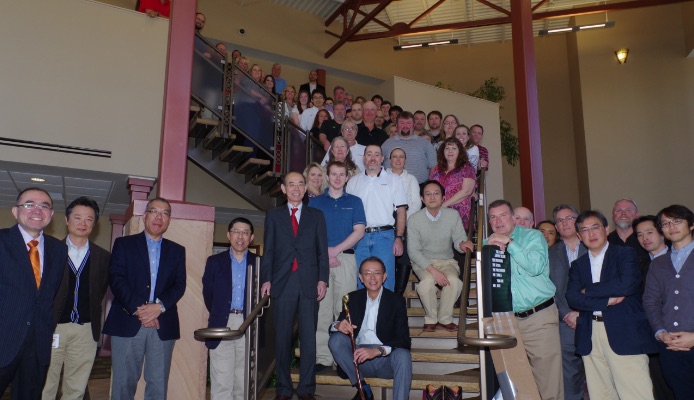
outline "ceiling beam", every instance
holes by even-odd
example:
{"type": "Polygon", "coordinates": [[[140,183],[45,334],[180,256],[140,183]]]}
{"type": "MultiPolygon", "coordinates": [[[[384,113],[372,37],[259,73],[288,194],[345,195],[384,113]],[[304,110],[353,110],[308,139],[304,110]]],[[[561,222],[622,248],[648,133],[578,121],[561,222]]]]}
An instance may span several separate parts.
{"type": "MultiPolygon", "coordinates": [[[[407,35],[422,34],[433,33],[507,24],[511,22],[511,17],[499,17],[493,18],[467,21],[414,28],[408,27],[407,24],[395,24],[391,30],[383,32],[376,32],[364,34],[353,34],[348,41],[356,41],[377,39],[384,38],[392,38],[407,35]]],[[[534,13],[532,16],[533,21],[553,18],[568,17],[623,10],[653,6],[672,4],[687,2],[693,0],[634,0],[615,3],[604,4],[593,6],[580,7],[569,9],[534,13]]]]}
{"type": "Polygon", "coordinates": [[[408,24],[408,27],[411,27],[422,19],[424,18],[433,11],[446,0],[439,0],[439,1],[430,7],[417,17],[408,24]]]}
{"type": "Polygon", "coordinates": [[[499,12],[508,16],[510,17],[511,13],[510,11],[503,8],[486,0],[476,0],[477,2],[487,6],[499,12]]]}
{"type": "Polygon", "coordinates": [[[336,44],[331,47],[325,54],[324,57],[328,58],[348,41],[360,30],[370,21],[375,17],[394,0],[381,0],[379,4],[365,17],[361,20],[352,28],[348,31],[343,32],[341,37],[336,44]]]}

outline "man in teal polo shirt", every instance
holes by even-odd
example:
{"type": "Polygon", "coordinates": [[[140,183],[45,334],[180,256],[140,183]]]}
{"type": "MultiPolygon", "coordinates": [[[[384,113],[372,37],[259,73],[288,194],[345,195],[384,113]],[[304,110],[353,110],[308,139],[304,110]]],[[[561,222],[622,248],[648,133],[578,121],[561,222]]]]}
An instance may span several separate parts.
{"type": "Polygon", "coordinates": [[[512,205],[507,200],[496,200],[489,205],[488,217],[493,233],[484,244],[498,246],[510,255],[511,263],[511,289],[513,309],[539,393],[543,400],[554,399],[563,399],[562,363],[557,308],[554,303],[555,287],[549,278],[549,268],[547,243],[539,231],[515,225],[512,205]]]}

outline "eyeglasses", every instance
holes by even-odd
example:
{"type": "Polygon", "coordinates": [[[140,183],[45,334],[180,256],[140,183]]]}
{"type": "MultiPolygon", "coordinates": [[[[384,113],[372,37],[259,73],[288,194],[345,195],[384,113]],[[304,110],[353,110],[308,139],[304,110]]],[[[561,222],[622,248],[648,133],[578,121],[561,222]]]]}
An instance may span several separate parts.
{"type": "Polygon", "coordinates": [[[442,124],[449,126],[454,125],[458,125],[458,123],[454,121],[447,121],[442,124]]]}
{"type": "Polygon", "coordinates": [[[374,277],[379,277],[383,275],[385,273],[381,271],[366,271],[360,274],[367,277],[376,276],[374,277]]]}
{"type": "Polygon", "coordinates": [[[289,183],[285,185],[287,186],[285,187],[292,188],[302,188],[306,186],[305,183],[289,183]]]}
{"type": "Polygon", "coordinates": [[[590,233],[596,233],[600,231],[603,227],[599,225],[594,225],[591,227],[586,227],[579,230],[580,234],[584,235],[588,235],[590,233]]]}
{"type": "Polygon", "coordinates": [[[153,216],[159,215],[163,217],[169,218],[171,215],[171,211],[169,210],[161,210],[156,208],[152,208],[146,211],[148,213],[153,216]]]}
{"type": "Polygon", "coordinates": [[[31,210],[40,209],[41,211],[45,211],[52,210],[52,205],[51,205],[47,203],[43,203],[25,202],[26,203],[16,205],[16,207],[21,207],[27,210],[31,210]]]}
{"type": "Polygon", "coordinates": [[[674,220],[666,221],[661,221],[660,225],[661,229],[665,228],[669,228],[671,226],[676,226],[680,224],[685,220],[682,219],[672,219],[674,220]]]}
{"type": "Polygon", "coordinates": [[[351,127],[346,127],[342,128],[342,131],[356,131],[356,127],[349,126],[351,127]]]}
{"type": "Polygon", "coordinates": [[[574,216],[569,216],[565,218],[560,218],[555,221],[557,222],[555,223],[560,224],[564,222],[570,223],[575,220],[576,220],[576,217],[574,216]]]}
{"type": "Polygon", "coordinates": [[[248,237],[252,234],[251,233],[250,231],[244,231],[236,229],[234,230],[228,231],[232,234],[244,237],[248,237]]]}

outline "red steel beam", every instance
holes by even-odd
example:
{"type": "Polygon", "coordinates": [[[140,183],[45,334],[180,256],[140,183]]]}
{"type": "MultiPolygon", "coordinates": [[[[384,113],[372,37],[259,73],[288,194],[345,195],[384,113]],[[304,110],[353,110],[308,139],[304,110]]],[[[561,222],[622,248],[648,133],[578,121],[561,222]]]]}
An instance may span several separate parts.
{"type": "Polygon", "coordinates": [[[533,12],[547,2],[549,0],[540,0],[536,5],[532,7],[532,10],[533,12]]]}
{"type": "Polygon", "coordinates": [[[475,0],[478,2],[506,15],[510,15],[512,13],[511,12],[501,7],[486,0],[475,0]]]}
{"type": "Polygon", "coordinates": [[[381,11],[387,7],[393,0],[382,0],[369,14],[361,20],[351,29],[347,32],[343,32],[341,39],[337,40],[339,41],[325,53],[324,57],[328,58],[348,41],[360,30],[374,17],[378,15],[381,11]]]}
{"type": "Polygon", "coordinates": [[[538,102],[532,19],[532,7],[531,0],[513,0],[512,5],[511,22],[517,118],[517,124],[520,153],[520,164],[522,199],[522,204],[526,207],[531,209],[538,220],[543,220],[545,213],[540,134],[539,109],[538,102]]]}
{"type": "Polygon", "coordinates": [[[411,27],[429,14],[433,11],[446,0],[439,0],[439,1],[430,7],[417,17],[408,24],[408,27],[411,27]]]}

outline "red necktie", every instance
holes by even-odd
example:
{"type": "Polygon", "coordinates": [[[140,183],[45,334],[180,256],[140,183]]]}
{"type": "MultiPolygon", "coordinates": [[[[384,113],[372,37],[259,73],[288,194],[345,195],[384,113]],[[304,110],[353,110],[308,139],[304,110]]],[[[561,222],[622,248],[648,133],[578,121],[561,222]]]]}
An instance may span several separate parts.
{"type": "MultiPolygon", "coordinates": [[[[293,207],[291,210],[291,219],[294,236],[296,237],[298,230],[299,224],[296,215],[298,208],[293,207]]],[[[296,272],[298,268],[298,263],[296,259],[297,258],[295,258],[292,265],[292,272],[296,272]]]]}
{"type": "Polygon", "coordinates": [[[40,243],[36,240],[31,240],[28,244],[30,248],[29,251],[29,256],[33,271],[37,288],[41,287],[40,286],[41,276],[40,261],[40,257],[37,245],[40,243]]]}

